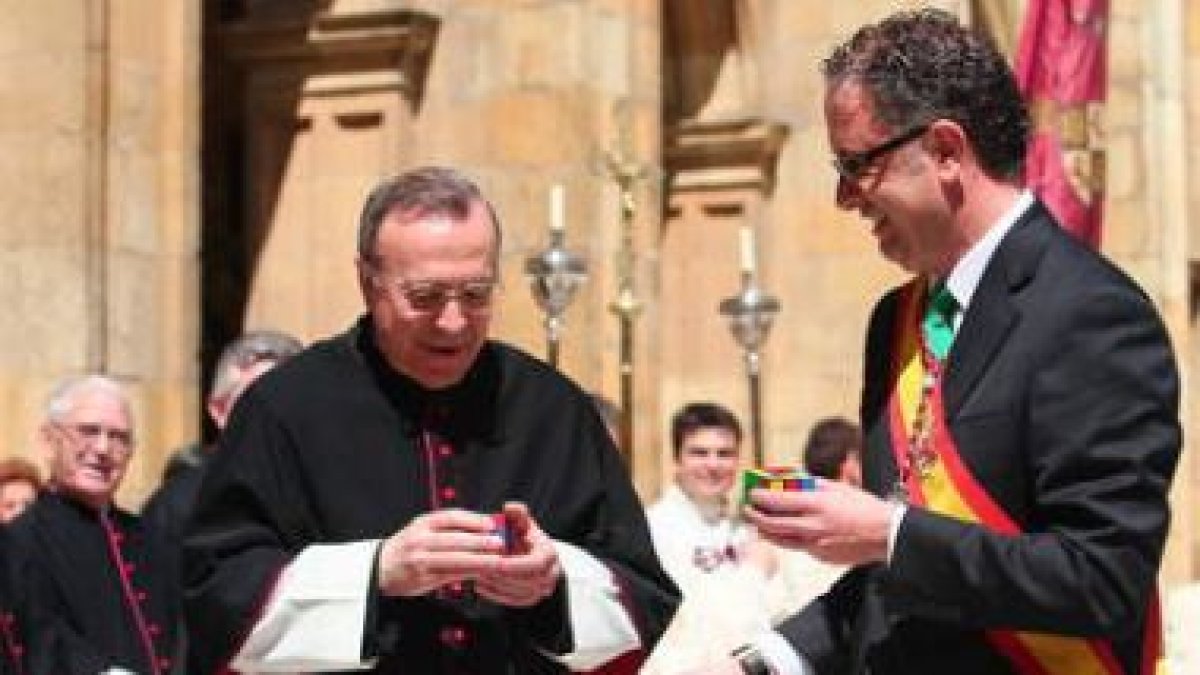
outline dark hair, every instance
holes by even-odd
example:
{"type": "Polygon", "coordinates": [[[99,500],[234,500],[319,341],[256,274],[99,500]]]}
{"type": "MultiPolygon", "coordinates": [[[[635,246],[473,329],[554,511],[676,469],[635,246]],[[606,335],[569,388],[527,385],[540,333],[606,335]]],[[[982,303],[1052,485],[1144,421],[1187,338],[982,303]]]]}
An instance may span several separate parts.
{"type": "Polygon", "coordinates": [[[858,426],[842,417],[827,417],[817,422],[811,429],[803,451],[803,460],[806,471],[812,475],[835,480],[839,478],[842,465],[849,456],[861,454],[862,438],[858,426]]]}
{"type": "Polygon", "coordinates": [[[862,85],[870,95],[877,120],[897,133],[939,119],[949,119],[961,125],[983,168],[992,178],[1016,178],[1021,172],[1031,125],[1029,116],[1013,75],[1005,59],[988,38],[961,25],[954,14],[931,8],[912,12],[899,12],[875,24],[863,26],[846,42],[835,48],[822,64],[822,72],[829,86],[850,82],[862,85]]]}
{"type": "Polygon", "coordinates": [[[392,210],[398,208],[404,211],[414,211],[424,214],[442,214],[458,220],[467,217],[474,202],[481,202],[486,206],[494,227],[498,254],[501,237],[499,220],[492,205],[483,195],[476,183],[461,173],[451,168],[431,166],[418,168],[383,180],[377,184],[366,200],[359,218],[357,248],[359,257],[370,263],[375,263],[375,248],[379,230],[383,221],[392,210]]]}
{"type": "Polygon", "coordinates": [[[679,460],[684,439],[689,435],[702,428],[718,428],[727,430],[733,433],[739,443],[742,438],[742,430],[737,418],[730,410],[718,404],[710,402],[694,402],[686,405],[673,416],[671,426],[672,445],[674,459],[679,460]]]}

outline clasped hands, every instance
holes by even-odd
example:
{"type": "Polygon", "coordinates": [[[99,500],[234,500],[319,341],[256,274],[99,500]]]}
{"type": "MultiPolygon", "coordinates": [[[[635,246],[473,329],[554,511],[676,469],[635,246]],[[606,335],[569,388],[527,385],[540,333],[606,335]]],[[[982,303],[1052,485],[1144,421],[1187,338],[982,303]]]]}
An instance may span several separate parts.
{"type": "Polygon", "coordinates": [[[507,532],[498,531],[494,516],[460,509],[446,509],[423,514],[385,540],[378,555],[378,581],[381,592],[387,596],[415,597],[439,588],[468,581],[472,582],[477,595],[501,605],[516,607],[528,607],[536,604],[553,592],[563,571],[552,541],[540,528],[523,503],[507,502],[501,512],[507,525],[507,532]]]}

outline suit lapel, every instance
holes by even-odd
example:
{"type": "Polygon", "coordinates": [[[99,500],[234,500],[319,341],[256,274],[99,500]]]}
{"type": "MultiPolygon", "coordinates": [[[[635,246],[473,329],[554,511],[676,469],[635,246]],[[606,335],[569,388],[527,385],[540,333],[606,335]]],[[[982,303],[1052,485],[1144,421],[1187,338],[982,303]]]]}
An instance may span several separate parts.
{"type": "Polygon", "coordinates": [[[1021,312],[1015,301],[1016,295],[1035,275],[1052,228],[1057,227],[1041,202],[1035,202],[1003,239],[988,264],[968,307],[948,357],[943,388],[946,417],[951,420],[955,418],[1010,333],[1021,321],[1021,312]]]}

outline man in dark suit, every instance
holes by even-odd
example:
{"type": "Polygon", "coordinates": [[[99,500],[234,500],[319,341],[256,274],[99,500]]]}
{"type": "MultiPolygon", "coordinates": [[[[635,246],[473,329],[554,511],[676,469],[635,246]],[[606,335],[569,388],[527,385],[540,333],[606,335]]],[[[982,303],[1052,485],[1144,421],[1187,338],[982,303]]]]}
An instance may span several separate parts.
{"type": "Polygon", "coordinates": [[[1150,299],[1113,265],[1069,236],[1019,181],[1029,122],[1010,71],[993,46],[941,11],[901,13],[862,29],[824,61],[826,125],[838,172],[837,203],[869,221],[883,256],[915,275],[913,280],[883,297],[873,313],[867,338],[862,409],[865,490],[828,480],[806,493],[754,492],[748,516],[766,538],[854,568],[825,595],[712,671],[759,673],[972,673],[1152,673],[1161,655],[1155,584],[1169,522],[1168,492],[1180,449],[1177,372],[1167,336],[1150,299]]]}

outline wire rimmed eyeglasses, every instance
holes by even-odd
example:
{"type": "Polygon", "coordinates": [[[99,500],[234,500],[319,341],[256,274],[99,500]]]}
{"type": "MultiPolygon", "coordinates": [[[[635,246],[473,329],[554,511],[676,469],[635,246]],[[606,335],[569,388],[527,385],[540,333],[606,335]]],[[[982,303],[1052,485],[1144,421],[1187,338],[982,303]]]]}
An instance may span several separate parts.
{"type": "Polygon", "coordinates": [[[451,300],[457,301],[462,311],[472,313],[486,312],[491,308],[498,283],[494,278],[479,278],[460,280],[408,280],[392,278],[377,273],[373,278],[374,282],[404,300],[408,307],[418,312],[427,313],[441,312],[451,300]]]}
{"type": "Polygon", "coordinates": [[[55,427],[68,434],[91,444],[98,444],[102,438],[106,440],[109,447],[124,452],[128,452],[132,449],[134,442],[133,432],[127,429],[112,427],[97,423],[68,423],[60,422],[54,424],[55,427]]]}

